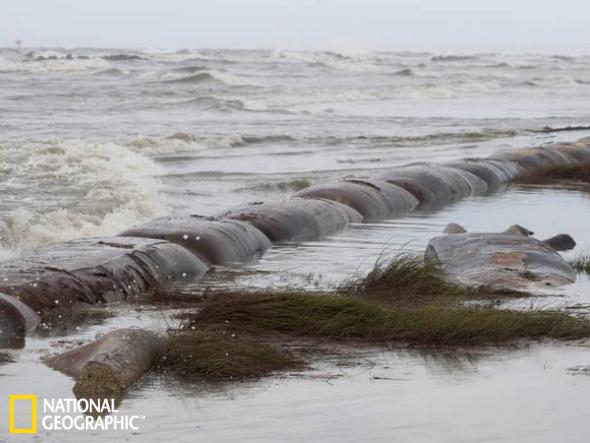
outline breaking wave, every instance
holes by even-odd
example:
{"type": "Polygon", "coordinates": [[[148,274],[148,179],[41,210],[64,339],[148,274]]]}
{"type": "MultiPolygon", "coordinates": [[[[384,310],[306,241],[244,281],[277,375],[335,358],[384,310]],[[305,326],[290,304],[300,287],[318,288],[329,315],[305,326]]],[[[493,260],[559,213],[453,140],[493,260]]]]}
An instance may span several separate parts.
{"type": "Polygon", "coordinates": [[[102,69],[106,69],[110,66],[108,61],[96,58],[67,60],[69,59],[62,58],[58,59],[33,60],[17,61],[6,61],[0,64],[0,72],[26,72],[32,74],[45,74],[57,72],[66,74],[71,73],[77,73],[102,69]]]}
{"type": "Polygon", "coordinates": [[[201,137],[185,132],[178,132],[164,138],[146,137],[140,137],[132,140],[126,145],[133,150],[150,155],[162,155],[176,153],[197,151],[209,149],[216,149],[229,148],[243,146],[247,143],[240,135],[215,136],[201,137]]]}
{"type": "Polygon", "coordinates": [[[143,49],[140,53],[147,58],[170,63],[179,63],[196,60],[204,60],[205,58],[199,52],[188,49],[179,49],[175,50],[165,49],[151,49],[143,49]]]}
{"type": "Polygon", "coordinates": [[[127,143],[127,146],[134,151],[150,155],[160,155],[191,152],[212,149],[221,149],[234,148],[252,145],[292,142],[298,140],[290,135],[244,135],[236,134],[212,136],[200,136],[186,132],[177,132],[169,136],[161,138],[151,137],[145,136],[136,138],[127,143]]]}
{"type": "Polygon", "coordinates": [[[169,206],[159,191],[160,186],[157,177],[163,172],[154,161],[121,145],[110,143],[92,143],[80,140],[54,142],[0,145],[1,157],[10,159],[0,171],[1,207],[0,227],[3,231],[3,249],[8,248],[14,250],[26,249],[49,243],[83,236],[112,235],[135,223],[142,222],[167,212],[169,206]]]}
{"type": "Polygon", "coordinates": [[[192,84],[196,84],[210,82],[215,82],[230,86],[257,86],[257,84],[246,80],[237,76],[223,72],[212,70],[201,71],[203,72],[193,71],[197,73],[174,78],[167,78],[165,77],[163,81],[167,83],[192,84]]]}
{"type": "Polygon", "coordinates": [[[349,53],[338,51],[297,51],[276,49],[272,54],[271,59],[278,62],[299,63],[303,63],[309,66],[315,66],[338,70],[363,71],[372,71],[381,69],[377,66],[379,59],[374,53],[349,53]]]}

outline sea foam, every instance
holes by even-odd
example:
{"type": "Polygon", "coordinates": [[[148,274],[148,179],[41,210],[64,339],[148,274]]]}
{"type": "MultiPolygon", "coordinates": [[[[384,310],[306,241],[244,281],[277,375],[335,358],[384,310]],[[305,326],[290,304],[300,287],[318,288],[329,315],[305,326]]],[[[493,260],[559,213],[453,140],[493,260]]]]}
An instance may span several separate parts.
{"type": "Polygon", "coordinates": [[[94,143],[81,140],[72,140],[59,142],[0,145],[3,158],[11,158],[10,163],[4,163],[1,175],[7,175],[0,186],[3,195],[1,221],[4,256],[11,253],[6,250],[18,251],[57,241],[84,236],[112,235],[133,224],[145,221],[168,212],[168,204],[161,193],[158,177],[163,172],[156,162],[125,146],[112,143],[94,143]]]}

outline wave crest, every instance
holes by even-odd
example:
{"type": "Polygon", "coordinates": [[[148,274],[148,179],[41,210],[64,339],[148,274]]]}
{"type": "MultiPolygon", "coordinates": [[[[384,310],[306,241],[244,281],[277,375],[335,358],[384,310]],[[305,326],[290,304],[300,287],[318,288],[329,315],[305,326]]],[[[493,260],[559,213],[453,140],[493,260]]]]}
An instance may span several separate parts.
{"type": "Polygon", "coordinates": [[[163,81],[167,83],[192,84],[197,84],[201,83],[214,82],[230,86],[258,86],[258,84],[228,73],[214,70],[206,70],[202,71],[192,71],[196,73],[188,75],[169,79],[170,78],[165,78],[163,81]]]}
{"type": "Polygon", "coordinates": [[[112,235],[129,226],[166,213],[169,207],[159,191],[159,183],[156,176],[162,173],[161,169],[154,161],[135,152],[124,146],[112,143],[101,144],[75,140],[69,141],[0,146],[0,151],[5,158],[11,158],[9,170],[2,170],[0,174],[9,177],[1,181],[0,189],[6,197],[1,203],[2,212],[1,216],[4,233],[4,246],[15,249],[35,247],[52,242],[83,236],[112,235]],[[25,200],[45,203],[41,207],[22,205],[25,200]],[[47,202],[47,192],[52,195],[51,201],[47,202]]]}

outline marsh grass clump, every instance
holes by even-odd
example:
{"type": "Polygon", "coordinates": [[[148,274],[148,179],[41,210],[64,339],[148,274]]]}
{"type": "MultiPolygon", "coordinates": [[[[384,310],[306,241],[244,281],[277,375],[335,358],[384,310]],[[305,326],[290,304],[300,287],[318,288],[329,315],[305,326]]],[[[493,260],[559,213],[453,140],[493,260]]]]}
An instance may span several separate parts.
{"type": "Polygon", "coordinates": [[[399,253],[386,263],[378,261],[371,272],[365,278],[359,278],[349,281],[339,288],[338,292],[343,295],[350,295],[384,300],[389,299],[422,299],[436,296],[456,294],[464,295],[468,290],[451,283],[445,279],[444,272],[441,266],[433,262],[425,261],[421,256],[404,253],[399,253]]]}
{"type": "Polygon", "coordinates": [[[590,274],[590,255],[582,255],[570,261],[569,264],[577,271],[582,273],[586,273],[590,274]]]}
{"type": "Polygon", "coordinates": [[[417,345],[442,345],[446,346],[496,344],[524,338],[535,339],[541,338],[576,339],[590,337],[590,322],[555,311],[513,311],[497,309],[492,307],[446,307],[434,305],[410,309],[388,307],[358,298],[332,295],[274,294],[264,294],[236,295],[210,299],[201,310],[191,317],[189,324],[196,329],[222,326],[227,332],[238,331],[245,332],[254,336],[271,336],[275,334],[336,340],[358,339],[377,343],[395,343],[417,345]]]}
{"type": "Polygon", "coordinates": [[[376,263],[372,271],[365,277],[352,280],[341,286],[338,290],[339,294],[363,298],[393,304],[425,305],[434,302],[453,302],[494,297],[505,297],[514,296],[521,297],[529,295],[524,293],[515,291],[499,291],[486,288],[478,288],[462,286],[447,279],[442,266],[432,261],[425,261],[421,256],[405,253],[399,253],[386,263],[382,261],[376,263]]]}
{"type": "Polygon", "coordinates": [[[332,293],[311,293],[303,291],[261,291],[255,292],[218,290],[204,294],[198,300],[197,310],[179,316],[182,325],[173,335],[171,347],[159,366],[161,370],[183,379],[200,379],[212,381],[240,380],[265,376],[277,371],[302,367],[304,360],[292,353],[292,344],[300,344],[312,351],[317,344],[345,344],[397,345],[425,347],[438,347],[496,345],[523,339],[541,339],[548,338],[566,340],[590,337],[590,321],[555,311],[514,311],[499,309],[491,305],[465,306],[464,301],[500,295],[528,295],[520,293],[501,293],[459,286],[445,279],[444,272],[439,266],[412,255],[401,254],[387,264],[379,263],[367,277],[352,281],[332,293]]]}
{"type": "Polygon", "coordinates": [[[303,366],[302,361],[280,346],[267,344],[260,339],[256,339],[242,333],[232,333],[223,328],[223,324],[216,324],[196,330],[188,327],[175,334],[172,338],[170,347],[164,358],[159,365],[159,369],[181,379],[202,379],[212,381],[243,380],[266,376],[275,371],[298,368],[303,366]]]}
{"type": "Polygon", "coordinates": [[[590,163],[584,163],[586,164],[564,165],[553,165],[535,169],[521,176],[517,181],[518,183],[527,184],[536,184],[540,185],[549,184],[560,181],[579,181],[590,185],[590,163]]]}

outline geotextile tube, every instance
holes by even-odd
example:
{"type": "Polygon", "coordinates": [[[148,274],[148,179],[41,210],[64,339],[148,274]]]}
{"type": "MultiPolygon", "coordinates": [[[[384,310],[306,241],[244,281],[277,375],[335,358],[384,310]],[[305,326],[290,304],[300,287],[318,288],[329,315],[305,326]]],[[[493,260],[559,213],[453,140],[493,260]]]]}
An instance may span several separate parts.
{"type": "Polygon", "coordinates": [[[73,389],[77,398],[106,399],[112,398],[119,399],[132,384],[148,372],[164,355],[169,345],[170,337],[165,334],[137,328],[127,328],[112,331],[92,342],[59,355],[53,356],[45,359],[45,363],[50,367],[74,378],[76,383],[73,389]]]}
{"type": "Polygon", "coordinates": [[[7,325],[3,337],[22,335],[32,321],[10,320],[21,316],[31,319],[30,313],[10,303],[16,299],[41,316],[44,311],[57,307],[69,307],[77,303],[91,304],[123,299],[156,291],[165,293],[187,284],[202,276],[211,266],[256,260],[275,242],[315,240],[341,231],[352,224],[401,216],[417,209],[439,208],[465,197],[489,194],[525,175],[548,167],[590,164],[590,138],[575,142],[497,152],[488,158],[471,158],[439,164],[417,164],[380,171],[372,178],[313,185],[286,199],[263,202],[251,202],[230,209],[214,217],[179,215],[160,218],[128,229],[116,237],[78,239],[46,246],[17,259],[0,263],[0,292],[12,298],[0,300],[0,324],[7,325]],[[11,312],[22,312],[14,317],[11,312]]]}

